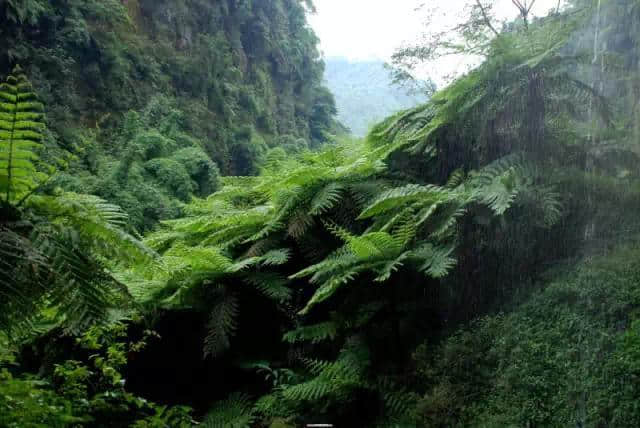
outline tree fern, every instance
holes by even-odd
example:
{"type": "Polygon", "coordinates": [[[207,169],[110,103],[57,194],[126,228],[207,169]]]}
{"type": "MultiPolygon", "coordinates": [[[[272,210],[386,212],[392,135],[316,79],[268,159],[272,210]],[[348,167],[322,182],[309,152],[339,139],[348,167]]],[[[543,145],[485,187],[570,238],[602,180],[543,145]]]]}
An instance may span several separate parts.
{"type": "Polygon", "coordinates": [[[106,319],[108,310],[117,304],[124,309],[128,297],[126,288],[115,278],[113,271],[117,266],[151,262],[155,255],[128,232],[128,218],[119,208],[93,196],[59,192],[53,195],[43,195],[38,188],[47,175],[39,173],[36,165],[44,131],[43,109],[26,78],[17,67],[13,74],[0,87],[0,187],[2,203],[0,225],[0,250],[3,254],[3,260],[0,264],[0,292],[4,297],[0,302],[0,322],[4,328],[16,334],[28,334],[28,322],[41,316],[44,309],[50,309],[47,314],[66,329],[76,331],[106,319]]]}

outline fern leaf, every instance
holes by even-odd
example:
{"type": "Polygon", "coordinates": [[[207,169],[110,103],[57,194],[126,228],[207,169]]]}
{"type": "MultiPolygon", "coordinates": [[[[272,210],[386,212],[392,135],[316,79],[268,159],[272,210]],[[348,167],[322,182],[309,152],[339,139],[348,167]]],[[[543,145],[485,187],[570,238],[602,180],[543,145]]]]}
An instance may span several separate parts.
{"type": "Polygon", "coordinates": [[[335,206],[336,203],[341,199],[344,188],[342,184],[335,182],[331,182],[324,186],[314,197],[311,202],[310,211],[310,215],[320,215],[328,211],[335,206]]]}
{"type": "Polygon", "coordinates": [[[220,355],[230,347],[230,339],[235,334],[237,327],[237,318],[239,310],[239,303],[237,297],[232,294],[224,294],[216,303],[212,309],[208,325],[208,332],[204,344],[204,353],[205,357],[209,356],[216,357],[220,355]]]}
{"type": "Polygon", "coordinates": [[[445,187],[450,189],[454,189],[463,183],[465,176],[464,171],[460,169],[456,169],[450,176],[445,186],[445,187]]]}
{"type": "Polygon", "coordinates": [[[267,252],[262,256],[260,258],[260,263],[264,266],[276,266],[286,264],[290,257],[290,250],[286,249],[276,249],[267,252]]]}
{"type": "Polygon", "coordinates": [[[35,163],[39,158],[37,151],[41,146],[44,128],[43,115],[44,107],[37,99],[30,83],[19,67],[16,67],[13,72],[0,87],[0,152],[0,190],[5,205],[19,200],[26,195],[44,179],[41,173],[37,171],[35,163]]]}
{"type": "Polygon", "coordinates": [[[364,219],[379,215],[400,207],[404,207],[406,204],[420,200],[424,202],[428,200],[433,202],[447,200],[449,197],[448,191],[439,187],[431,185],[425,185],[410,184],[403,187],[392,189],[384,192],[370,205],[360,214],[359,218],[364,219]]]}
{"type": "Polygon", "coordinates": [[[315,344],[328,340],[333,340],[337,335],[338,327],[336,323],[332,321],[325,322],[307,326],[303,326],[288,332],[283,336],[283,340],[289,343],[308,342],[315,344]]]}
{"type": "Polygon", "coordinates": [[[411,257],[418,259],[422,263],[419,269],[425,272],[434,278],[441,278],[447,275],[447,274],[456,263],[456,259],[450,256],[453,252],[453,248],[449,247],[435,247],[431,244],[426,244],[414,251],[413,250],[411,257]]]}
{"type": "Polygon", "coordinates": [[[351,268],[337,273],[319,287],[303,309],[299,313],[302,315],[306,314],[316,305],[328,299],[336,293],[340,288],[353,280],[357,274],[367,269],[366,266],[355,266],[351,268]]]}
{"type": "Polygon", "coordinates": [[[285,278],[274,272],[254,272],[249,274],[245,277],[245,281],[253,286],[265,296],[271,299],[279,302],[283,302],[287,301],[291,298],[292,290],[287,286],[288,282],[285,278]]]}
{"type": "Polygon", "coordinates": [[[381,269],[377,269],[378,276],[374,280],[377,282],[383,282],[388,280],[394,272],[395,273],[402,265],[403,267],[404,260],[408,259],[410,255],[410,252],[405,252],[399,256],[395,259],[384,263],[381,269]]]}
{"type": "Polygon", "coordinates": [[[234,393],[224,400],[219,402],[213,407],[209,411],[201,425],[204,428],[248,428],[252,426],[255,420],[253,406],[248,396],[240,393],[234,393]]]}
{"type": "Polygon", "coordinates": [[[304,209],[297,209],[291,216],[289,219],[287,231],[288,235],[294,238],[301,238],[314,223],[313,217],[304,209]]]}

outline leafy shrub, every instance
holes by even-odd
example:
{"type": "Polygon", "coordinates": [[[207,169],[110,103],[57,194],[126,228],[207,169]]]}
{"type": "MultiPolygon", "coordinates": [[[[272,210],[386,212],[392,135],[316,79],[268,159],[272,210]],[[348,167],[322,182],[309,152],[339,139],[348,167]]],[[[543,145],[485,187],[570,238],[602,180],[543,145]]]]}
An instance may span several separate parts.
{"type": "Polygon", "coordinates": [[[215,164],[206,154],[203,150],[198,147],[188,147],[176,151],[171,157],[183,166],[196,185],[195,193],[199,196],[204,197],[214,193],[219,187],[219,172],[218,168],[215,164]]]}
{"type": "Polygon", "coordinates": [[[168,188],[171,193],[182,201],[188,201],[195,188],[194,184],[184,165],[176,160],[167,158],[155,158],[145,163],[145,169],[153,174],[156,179],[163,187],[168,188]]]}

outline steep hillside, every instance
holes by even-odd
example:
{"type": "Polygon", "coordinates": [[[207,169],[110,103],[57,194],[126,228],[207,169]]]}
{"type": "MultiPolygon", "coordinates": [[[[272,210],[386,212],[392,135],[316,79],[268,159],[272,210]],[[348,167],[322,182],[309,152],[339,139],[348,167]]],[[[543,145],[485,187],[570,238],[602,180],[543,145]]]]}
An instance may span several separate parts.
{"type": "Polygon", "coordinates": [[[225,175],[255,175],[258,161],[270,147],[281,145],[291,151],[323,143],[331,131],[335,109],[332,95],[322,85],[323,64],[316,49],[317,39],[306,24],[305,7],[297,0],[256,1],[144,0],[37,0],[0,3],[0,32],[3,42],[0,52],[0,74],[5,75],[18,63],[33,80],[36,91],[48,107],[48,118],[52,131],[48,141],[78,155],[80,162],[73,163],[74,171],[85,171],[62,184],[70,188],[97,193],[127,208],[140,228],[147,228],[159,218],[172,217],[180,213],[179,201],[187,201],[191,194],[206,195],[216,188],[217,168],[225,175]]]}
{"type": "Polygon", "coordinates": [[[523,303],[506,312],[481,318],[450,336],[439,347],[426,342],[415,354],[420,381],[426,392],[417,405],[423,426],[636,426],[640,416],[636,400],[640,393],[637,378],[640,374],[640,321],[637,316],[640,303],[638,249],[626,245],[609,254],[580,262],[548,275],[554,279],[533,294],[523,303]]]}
{"type": "Polygon", "coordinates": [[[326,63],[325,78],[329,88],[335,96],[339,121],[349,128],[355,136],[364,136],[371,126],[390,115],[402,110],[416,106],[427,101],[426,94],[411,93],[406,89],[393,84],[393,80],[383,61],[372,60],[368,61],[353,61],[342,58],[327,58],[326,63]]]}

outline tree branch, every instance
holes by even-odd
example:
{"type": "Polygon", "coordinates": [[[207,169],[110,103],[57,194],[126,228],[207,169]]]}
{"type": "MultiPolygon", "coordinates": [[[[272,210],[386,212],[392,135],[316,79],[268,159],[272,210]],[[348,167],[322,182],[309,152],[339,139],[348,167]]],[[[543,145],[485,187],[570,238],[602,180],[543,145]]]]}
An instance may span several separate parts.
{"type": "Polygon", "coordinates": [[[512,0],[512,2],[521,12],[525,10],[525,8],[519,0],[512,0]]]}
{"type": "Polygon", "coordinates": [[[480,9],[484,19],[485,23],[492,32],[497,36],[499,36],[498,32],[491,23],[485,10],[480,1],[481,0],[476,0],[477,5],[480,9]]]}
{"type": "Polygon", "coordinates": [[[527,14],[529,14],[529,13],[532,9],[532,8],[536,2],[536,0],[532,0],[527,10],[527,14]]]}
{"type": "Polygon", "coordinates": [[[533,0],[528,9],[526,5],[526,0],[524,4],[522,3],[518,0],[512,0],[512,2],[520,12],[525,27],[528,31],[528,14],[530,10],[531,6],[532,7],[536,0],[533,0]]]}

